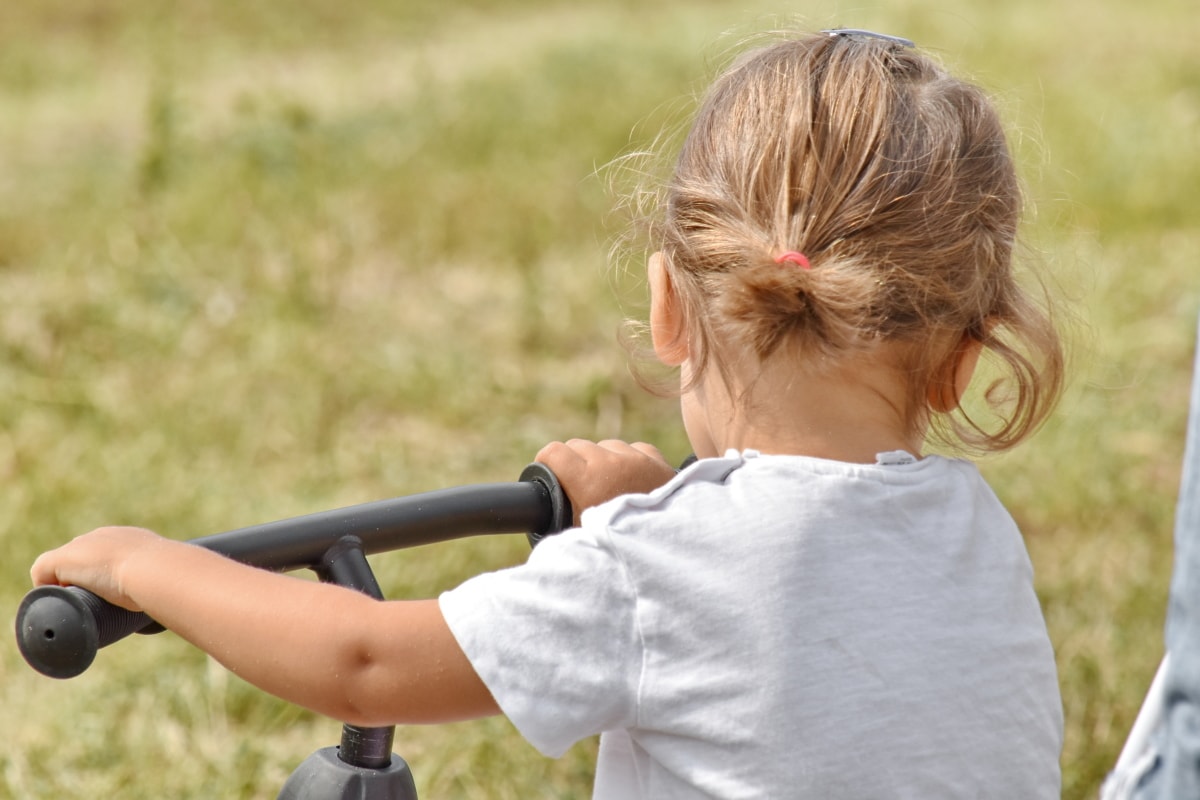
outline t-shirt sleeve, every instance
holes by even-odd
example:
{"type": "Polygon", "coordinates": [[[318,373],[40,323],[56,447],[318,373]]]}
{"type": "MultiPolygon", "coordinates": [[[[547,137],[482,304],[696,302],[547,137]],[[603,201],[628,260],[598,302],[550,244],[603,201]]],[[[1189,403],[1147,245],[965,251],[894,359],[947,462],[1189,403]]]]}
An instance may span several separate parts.
{"type": "Polygon", "coordinates": [[[546,756],[558,757],[579,740],[606,730],[634,725],[641,666],[641,645],[636,622],[636,596],[621,560],[609,545],[604,532],[577,528],[543,540],[524,565],[475,577],[439,597],[440,609],[452,633],[499,706],[527,740],[546,756]]]}

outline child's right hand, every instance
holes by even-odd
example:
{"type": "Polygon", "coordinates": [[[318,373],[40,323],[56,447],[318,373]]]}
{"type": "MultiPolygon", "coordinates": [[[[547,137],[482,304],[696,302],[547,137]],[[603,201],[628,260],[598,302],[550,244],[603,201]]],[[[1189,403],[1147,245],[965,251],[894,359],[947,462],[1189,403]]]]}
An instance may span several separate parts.
{"type": "Polygon", "coordinates": [[[559,480],[571,503],[574,515],[574,523],[578,526],[581,513],[586,509],[624,494],[649,492],[666,483],[676,474],[676,469],[668,463],[657,448],[652,445],[640,442],[631,444],[618,440],[605,440],[598,443],[580,439],[573,439],[566,442],[554,442],[543,447],[535,459],[549,468],[559,480]]]}

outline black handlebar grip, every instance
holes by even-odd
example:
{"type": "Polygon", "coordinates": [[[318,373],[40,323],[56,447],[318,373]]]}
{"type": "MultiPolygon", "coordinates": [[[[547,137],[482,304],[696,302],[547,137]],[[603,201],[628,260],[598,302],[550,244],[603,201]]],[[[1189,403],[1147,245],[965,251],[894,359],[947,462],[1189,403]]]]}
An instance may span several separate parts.
{"type": "Polygon", "coordinates": [[[20,652],[32,668],[49,677],[63,679],[77,676],[87,669],[95,658],[98,649],[155,623],[145,614],[127,610],[109,603],[91,592],[77,587],[43,586],[30,591],[21,602],[16,618],[16,632],[20,652]]]}
{"type": "Polygon", "coordinates": [[[532,462],[524,469],[519,478],[523,482],[534,482],[545,488],[547,508],[550,517],[546,530],[527,532],[527,538],[532,549],[546,537],[571,527],[573,523],[573,510],[569,499],[552,471],[541,462],[532,462]]]}
{"type": "MultiPolygon", "coordinates": [[[[520,476],[519,481],[531,481],[542,485],[547,491],[546,502],[550,517],[549,526],[545,530],[528,532],[527,538],[532,548],[548,536],[558,533],[574,525],[573,508],[565,491],[552,471],[541,462],[533,462],[526,467],[520,476]]],[[[686,469],[697,461],[698,457],[694,453],[689,455],[681,462],[678,472],[686,469]]]]}

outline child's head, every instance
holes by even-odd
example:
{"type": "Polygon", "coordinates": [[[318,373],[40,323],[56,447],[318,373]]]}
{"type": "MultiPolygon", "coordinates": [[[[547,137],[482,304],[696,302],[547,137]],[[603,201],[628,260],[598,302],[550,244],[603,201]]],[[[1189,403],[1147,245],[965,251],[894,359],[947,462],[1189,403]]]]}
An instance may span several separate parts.
{"type": "Polygon", "coordinates": [[[981,450],[1001,450],[1019,442],[1045,418],[1060,393],[1063,368],[1061,345],[1050,319],[1015,282],[1011,263],[1023,201],[998,114],[979,88],[949,76],[939,65],[901,41],[860,34],[824,33],[779,41],[740,57],[712,85],[686,138],[651,233],[654,246],[661,250],[689,330],[693,376],[715,366],[726,379],[746,361],[794,358],[814,370],[884,347],[897,355],[909,387],[904,419],[916,431],[958,403],[955,396],[944,402],[957,352],[980,345],[1011,372],[1016,391],[1004,399],[1000,429],[986,432],[969,420],[949,425],[961,442],[981,450]]]}

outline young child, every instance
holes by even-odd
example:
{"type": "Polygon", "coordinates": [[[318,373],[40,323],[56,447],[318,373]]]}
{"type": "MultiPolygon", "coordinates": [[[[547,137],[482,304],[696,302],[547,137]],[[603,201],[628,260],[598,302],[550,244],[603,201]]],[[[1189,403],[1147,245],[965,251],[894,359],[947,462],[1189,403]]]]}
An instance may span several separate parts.
{"type": "Polygon", "coordinates": [[[563,481],[582,526],[543,541],[525,565],[476,577],[436,600],[377,602],[355,592],[244,567],[202,549],[132,528],[101,528],[39,558],[31,571],[35,584],[77,584],[156,619],[265,691],[360,726],[436,722],[505,713],[536,748],[554,757],[583,737],[601,732],[596,798],[1058,798],[1062,721],[1055,666],[1021,534],[973,465],[922,452],[930,434],[977,452],[1008,449],[1043,422],[1058,397],[1063,371],[1061,347],[1049,317],[1014,281],[1011,262],[1022,199],[996,111],[978,89],[951,77],[905,40],[858,31],[834,31],[776,41],[739,58],[712,86],[683,146],[652,234],[650,338],[659,361],[680,368],[682,416],[698,461],[677,474],[651,445],[576,441],[549,445],[538,455],[563,481]],[[999,421],[990,428],[956,411],[985,350],[1010,389],[984,393],[999,421]]]}

